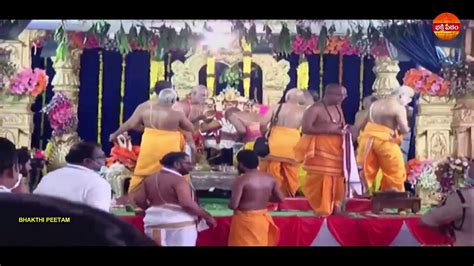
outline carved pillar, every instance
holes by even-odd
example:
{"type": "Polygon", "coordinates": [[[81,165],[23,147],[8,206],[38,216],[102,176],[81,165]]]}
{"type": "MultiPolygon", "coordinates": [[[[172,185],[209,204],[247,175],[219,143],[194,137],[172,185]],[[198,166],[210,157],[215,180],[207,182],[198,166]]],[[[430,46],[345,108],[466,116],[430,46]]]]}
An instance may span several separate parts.
{"type": "Polygon", "coordinates": [[[461,98],[456,100],[456,105],[454,109],[453,127],[454,135],[454,156],[466,156],[474,159],[474,98],[467,98],[461,98]]]}
{"type": "Polygon", "coordinates": [[[376,76],[373,86],[374,95],[379,97],[383,97],[391,94],[392,90],[400,85],[397,79],[397,75],[400,70],[398,65],[398,61],[393,60],[389,57],[377,57],[375,61],[375,65],[373,71],[376,76]]]}
{"type": "Polygon", "coordinates": [[[419,104],[419,111],[417,115],[416,122],[417,126],[415,130],[416,136],[416,159],[425,159],[436,160],[443,159],[452,154],[452,141],[451,126],[453,119],[453,114],[452,110],[454,105],[453,101],[449,97],[421,96],[419,104]]]}
{"type": "Polygon", "coordinates": [[[66,61],[59,61],[54,63],[53,66],[56,72],[51,84],[54,86],[53,91],[56,93],[63,93],[67,97],[74,102],[77,111],[79,88],[80,83],[79,81],[80,61],[80,57],[83,51],[79,49],[73,49],[69,54],[66,61]]]}
{"type": "Polygon", "coordinates": [[[269,105],[273,105],[278,103],[283,96],[285,90],[290,81],[289,73],[290,66],[289,62],[285,60],[276,61],[272,55],[268,54],[252,54],[252,62],[256,63],[262,70],[262,85],[263,103],[269,105]]]}
{"type": "MultiPolygon", "coordinates": [[[[31,105],[34,101],[34,97],[13,97],[5,93],[0,100],[0,137],[5,137],[13,142],[18,147],[31,147],[31,137],[33,130],[33,114],[31,111],[31,105]]],[[[41,36],[45,34],[45,31],[24,30],[19,36],[18,41],[4,40],[6,41],[0,40],[0,48],[10,52],[9,61],[13,63],[18,70],[31,67],[31,42],[41,36]]],[[[6,88],[0,88],[0,91],[8,89],[6,88]]]]}
{"type": "MultiPolygon", "coordinates": [[[[78,106],[79,82],[80,58],[83,50],[75,49],[68,54],[66,61],[58,61],[53,64],[56,73],[51,84],[54,86],[53,91],[56,93],[62,93],[74,103],[76,114],[78,106]]],[[[54,133],[49,145],[50,152],[47,154],[48,158],[48,171],[52,171],[65,165],[65,157],[69,151],[70,147],[80,140],[77,132],[72,133],[55,136],[54,133]]]]}

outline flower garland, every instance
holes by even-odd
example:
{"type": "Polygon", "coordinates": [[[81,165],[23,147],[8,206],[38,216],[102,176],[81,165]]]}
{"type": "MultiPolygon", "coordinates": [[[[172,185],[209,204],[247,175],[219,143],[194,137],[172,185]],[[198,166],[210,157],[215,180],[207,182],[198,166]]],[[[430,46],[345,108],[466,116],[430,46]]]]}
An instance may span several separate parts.
{"type": "Polygon", "coordinates": [[[154,93],[153,89],[157,81],[161,81],[165,80],[165,64],[164,60],[160,60],[156,61],[155,60],[151,60],[150,65],[150,88],[152,88],[150,92],[150,96],[154,93]]]}
{"type": "Polygon", "coordinates": [[[319,73],[320,82],[319,85],[319,94],[322,100],[323,94],[323,83],[324,65],[324,57],[323,59],[324,54],[320,54],[320,59],[319,64],[320,62],[319,68],[320,66],[319,73]]]}
{"type": "MultiPolygon", "coordinates": [[[[44,125],[45,117],[43,112],[41,112],[40,130],[40,134],[39,147],[42,148],[43,148],[43,137],[42,137],[44,134],[44,125]]],[[[42,98],[42,103],[41,107],[44,108],[46,105],[46,94],[47,90],[46,89],[43,91],[42,98]]],[[[47,69],[48,67],[48,60],[46,57],[44,60],[44,68],[47,69]]]]}
{"type": "Polygon", "coordinates": [[[97,130],[97,143],[101,145],[102,127],[102,110],[103,90],[103,52],[99,50],[99,64],[98,85],[98,109],[97,130]]]}
{"type": "Polygon", "coordinates": [[[48,116],[51,126],[53,130],[53,136],[60,136],[65,134],[74,132],[77,129],[78,119],[74,109],[74,105],[73,102],[61,93],[56,93],[53,97],[50,102],[43,110],[48,116]]]}
{"type": "Polygon", "coordinates": [[[418,69],[414,68],[407,71],[403,79],[404,84],[414,89],[418,93],[423,95],[438,96],[440,97],[448,95],[449,91],[449,82],[446,81],[441,77],[425,69],[418,69]]]}
{"type": "Polygon", "coordinates": [[[244,96],[248,98],[250,97],[250,88],[251,80],[250,76],[252,61],[252,56],[251,52],[252,48],[251,44],[245,41],[245,38],[242,38],[241,44],[244,52],[243,55],[243,84],[244,96]]]}
{"type": "Polygon", "coordinates": [[[120,98],[120,106],[119,121],[120,125],[122,125],[124,121],[124,107],[125,87],[125,83],[126,59],[126,54],[122,54],[122,66],[121,79],[120,98]]]}
{"type": "Polygon", "coordinates": [[[342,85],[343,83],[343,54],[339,54],[339,64],[338,68],[339,66],[338,75],[338,81],[339,85],[342,85]]]}
{"type": "Polygon", "coordinates": [[[212,97],[214,93],[215,77],[215,57],[213,56],[208,56],[207,59],[206,71],[207,83],[208,93],[209,97],[212,97]]]}
{"type": "Polygon", "coordinates": [[[23,96],[31,96],[35,97],[41,94],[46,88],[48,84],[49,78],[44,70],[37,68],[36,67],[33,71],[30,67],[19,72],[11,79],[10,84],[9,93],[14,95],[23,96]]]}
{"type": "Polygon", "coordinates": [[[299,61],[299,65],[297,68],[297,87],[298,89],[307,90],[309,86],[309,64],[307,59],[304,54],[301,54],[300,57],[299,61]]]}
{"type": "Polygon", "coordinates": [[[360,57],[361,62],[360,63],[359,81],[359,102],[360,100],[359,106],[359,110],[362,110],[363,104],[364,92],[363,94],[364,86],[363,88],[364,74],[364,57],[360,57]]]}

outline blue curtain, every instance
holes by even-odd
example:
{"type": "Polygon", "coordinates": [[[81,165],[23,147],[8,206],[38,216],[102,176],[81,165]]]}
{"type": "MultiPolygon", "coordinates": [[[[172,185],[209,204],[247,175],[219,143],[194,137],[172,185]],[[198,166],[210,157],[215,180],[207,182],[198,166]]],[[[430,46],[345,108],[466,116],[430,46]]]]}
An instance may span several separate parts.
{"type": "Polygon", "coordinates": [[[413,32],[410,34],[401,34],[403,27],[394,25],[383,30],[384,37],[393,44],[396,48],[400,50],[412,59],[416,63],[429,70],[434,73],[438,73],[441,69],[442,65],[437,53],[435,43],[436,37],[433,32],[431,25],[427,23],[418,24],[414,23],[407,26],[413,32]]]}
{"type": "Polygon", "coordinates": [[[119,124],[120,102],[121,77],[122,69],[122,55],[116,52],[107,51],[103,51],[103,60],[104,64],[103,73],[103,89],[102,112],[102,132],[101,141],[104,151],[109,151],[113,144],[108,141],[109,135],[116,131],[119,124]]]}
{"type": "MultiPolygon", "coordinates": [[[[99,71],[99,49],[84,49],[81,57],[80,80],[78,115],[79,120],[78,131],[80,138],[85,141],[92,142],[97,142],[98,93],[99,71]]],[[[104,64],[104,69],[107,68],[104,64]]]]}

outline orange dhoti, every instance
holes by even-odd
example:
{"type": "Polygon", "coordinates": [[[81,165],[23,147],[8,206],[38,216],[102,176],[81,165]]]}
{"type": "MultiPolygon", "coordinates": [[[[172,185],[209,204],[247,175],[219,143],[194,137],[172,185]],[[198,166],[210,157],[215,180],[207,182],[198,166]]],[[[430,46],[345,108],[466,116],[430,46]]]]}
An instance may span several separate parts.
{"type": "Polygon", "coordinates": [[[245,211],[235,210],[232,219],[229,236],[228,243],[229,246],[277,246],[279,239],[279,228],[274,223],[272,218],[266,209],[262,210],[245,211]]]}
{"type": "Polygon", "coordinates": [[[312,208],[317,214],[324,215],[331,215],[336,207],[341,207],[343,201],[345,197],[345,181],[343,167],[343,141],[342,136],[334,135],[304,135],[294,149],[297,160],[303,162],[303,168],[307,173],[306,179],[302,187],[302,191],[309,202],[312,208]]]}
{"type": "Polygon", "coordinates": [[[163,157],[165,155],[171,152],[179,152],[183,151],[185,142],[182,134],[178,131],[168,131],[149,128],[145,128],[140,147],[140,151],[135,169],[134,174],[130,182],[130,186],[129,191],[131,192],[135,190],[143,181],[147,177],[160,171],[161,167],[160,161],[163,157]]]}
{"type": "Polygon", "coordinates": [[[272,127],[272,131],[268,140],[268,145],[271,153],[264,159],[260,165],[260,169],[275,177],[281,191],[286,196],[294,197],[299,185],[299,178],[298,165],[295,159],[295,147],[300,139],[300,131],[294,128],[280,127],[272,127]]]}
{"type": "Polygon", "coordinates": [[[400,144],[403,136],[398,136],[394,140],[393,135],[394,130],[385,126],[371,122],[368,122],[366,126],[359,136],[359,144],[357,154],[357,162],[363,169],[363,173],[367,189],[374,191],[373,187],[376,179],[377,173],[380,169],[383,175],[380,188],[381,191],[394,190],[404,192],[404,183],[406,179],[406,173],[404,160],[400,144]]]}

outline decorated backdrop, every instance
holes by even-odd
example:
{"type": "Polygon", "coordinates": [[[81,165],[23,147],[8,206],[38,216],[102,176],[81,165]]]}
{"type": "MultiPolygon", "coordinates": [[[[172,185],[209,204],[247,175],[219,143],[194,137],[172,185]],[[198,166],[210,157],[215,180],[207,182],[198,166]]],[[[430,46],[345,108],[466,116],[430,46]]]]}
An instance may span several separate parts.
{"type": "MultiPolygon", "coordinates": [[[[150,85],[150,54],[145,51],[134,51],[124,56],[118,52],[97,48],[93,49],[85,49],[81,57],[80,86],[78,116],[79,114],[79,135],[83,140],[101,143],[108,154],[112,145],[108,141],[109,135],[119,127],[121,118],[123,122],[131,116],[137,105],[149,99],[150,85]]],[[[341,83],[348,89],[348,96],[343,105],[345,116],[348,123],[353,123],[361,98],[371,94],[375,75],[372,70],[375,60],[371,57],[364,57],[362,61],[358,55],[349,55],[325,54],[321,62],[319,53],[305,56],[308,62],[309,81],[308,88],[319,92],[329,83],[341,83]]],[[[35,113],[35,125],[32,143],[33,147],[44,149],[51,134],[51,128],[48,121],[40,111],[51,98],[53,94],[50,84],[45,93],[39,96],[32,108],[35,113]]],[[[41,58],[41,48],[33,50],[32,67],[44,68],[52,81],[54,77],[54,70],[50,59],[41,58]]],[[[295,53],[287,56],[279,56],[291,62],[289,74],[291,79],[287,89],[297,87],[297,70],[301,57],[295,53]]],[[[177,52],[168,53],[164,56],[165,68],[165,79],[170,79],[173,74],[170,70],[170,63],[175,60],[185,60],[184,52],[177,52]]],[[[256,74],[251,76],[251,98],[256,91],[257,99],[261,101],[261,71],[256,70],[256,74]]],[[[414,67],[416,63],[410,62],[399,62],[400,70],[398,80],[402,85],[405,72],[414,67]]],[[[221,90],[223,85],[219,83],[219,77],[227,67],[216,65],[216,91],[221,90]]],[[[134,133],[132,139],[134,144],[140,144],[140,134],[134,133]]],[[[203,75],[199,81],[206,85],[206,80],[203,75]]],[[[242,82],[238,86],[242,92],[242,82]]]]}

